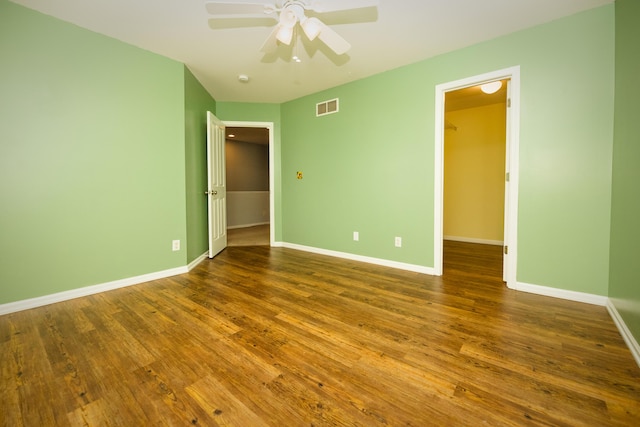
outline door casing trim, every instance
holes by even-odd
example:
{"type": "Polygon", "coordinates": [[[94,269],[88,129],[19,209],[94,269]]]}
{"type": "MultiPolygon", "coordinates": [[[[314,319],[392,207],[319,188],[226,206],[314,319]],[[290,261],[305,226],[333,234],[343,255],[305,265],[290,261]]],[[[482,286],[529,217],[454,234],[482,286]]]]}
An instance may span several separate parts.
{"type": "Polygon", "coordinates": [[[274,143],[274,122],[238,121],[224,121],[225,126],[230,127],[261,128],[267,128],[269,141],[268,143],[269,151],[269,200],[270,246],[275,246],[275,196],[274,191],[275,187],[274,172],[275,166],[274,143]]]}
{"type": "Polygon", "coordinates": [[[519,172],[520,100],[520,65],[506,68],[437,85],[435,89],[435,127],[434,184],[434,275],[443,275],[443,237],[444,155],[444,107],[445,93],[451,91],[481,84],[491,81],[505,79],[511,79],[510,96],[510,106],[507,110],[507,147],[509,170],[509,178],[508,207],[505,219],[507,223],[505,241],[505,245],[509,246],[509,255],[507,259],[507,267],[506,283],[509,288],[516,289],[517,247],[518,194],[519,172]]]}

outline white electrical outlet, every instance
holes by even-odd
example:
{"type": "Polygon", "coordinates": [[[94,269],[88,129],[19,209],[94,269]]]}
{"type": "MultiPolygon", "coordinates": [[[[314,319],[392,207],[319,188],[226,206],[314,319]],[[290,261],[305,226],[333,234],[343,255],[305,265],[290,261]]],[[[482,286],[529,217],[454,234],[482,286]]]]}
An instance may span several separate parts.
{"type": "Polygon", "coordinates": [[[402,238],[400,237],[395,237],[395,247],[402,247],[402,238]]]}
{"type": "Polygon", "coordinates": [[[172,250],[175,251],[179,251],[180,249],[180,240],[173,240],[172,243],[172,250]]]}
{"type": "Polygon", "coordinates": [[[353,240],[355,241],[359,241],[359,233],[358,231],[354,231],[353,234],[353,240]]]}

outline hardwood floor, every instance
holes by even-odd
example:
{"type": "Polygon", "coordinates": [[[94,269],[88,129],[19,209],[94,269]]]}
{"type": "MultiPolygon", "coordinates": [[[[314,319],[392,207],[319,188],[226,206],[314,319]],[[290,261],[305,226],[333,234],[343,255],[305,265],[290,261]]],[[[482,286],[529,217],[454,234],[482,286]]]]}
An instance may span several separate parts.
{"type": "Polygon", "coordinates": [[[251,246],[270,245],[270,224],[264,224],[255,226],[229,229],[227,231],[227,242],[228,246],[251,246]]]}
{"type": "Polygon", "coordinates": [[[229,247],[213,260],[206,260],[190,273],[0,317],[0,417],[3,426],[219,426],[441,426],[500,425],[589,426],[632,426],[640,420],[640,372],[605,308],[508,290],[500,279],[500,249],[487,246],[445,242],[445,275],[441,278],[280,248],[261,247],[229,247]]]}

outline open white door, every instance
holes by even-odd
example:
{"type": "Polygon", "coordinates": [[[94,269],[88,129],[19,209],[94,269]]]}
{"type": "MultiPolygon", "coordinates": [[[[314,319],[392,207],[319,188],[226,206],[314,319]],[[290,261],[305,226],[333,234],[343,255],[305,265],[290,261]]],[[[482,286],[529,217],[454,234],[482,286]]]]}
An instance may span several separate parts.
{"type": "Polygon", "coordinates": [[[503,281],[507,282],[510,276],[508,271],[510,266],[509,257],[509,231],[510,233],[509,221],[511,217],[509,213],[510,212],[510,208],[509,204],[511,199],[509,194],[510,188],[510,152],[511,146],[510,137],[511,139],[510,129],[511,113],[510,115],[511,103],[511,81],[510,79],[505,83],[507,84],[506,123],[506,141],[505,164],[504,213],[504,233],[503,238],[504,242],[503,249],[503,281]]]}
{"type": "Polygon", "coordinates": [[[226,192],[225,147],[225,124],[210,112],[207,112],[207,154],[208,176],[208,189],[207,193],[208,203],[208,224],[209,246],[209,258],[212,258],[226,248],[227,244],[226,192]]]}

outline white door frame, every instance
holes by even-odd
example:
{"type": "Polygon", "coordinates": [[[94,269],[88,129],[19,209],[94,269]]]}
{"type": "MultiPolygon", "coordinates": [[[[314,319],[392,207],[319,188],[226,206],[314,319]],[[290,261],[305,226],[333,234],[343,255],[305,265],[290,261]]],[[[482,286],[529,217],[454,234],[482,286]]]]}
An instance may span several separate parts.
{"type": "Polygon", "coordinates": [[[269,170],[269,200],[270,206],[269,210],[270,224],[270,246],[274,246],[275,238],[275,199],[274,190],[275,186],[274,175],[274,171],[275,167],[274,162],[275,157],[274,152],[274,123],[272,122],[235,121],[224,121],[226,127],[262,128],[268,128],[269,170]]]}
{"type": "Polygon", "coordinates": [[[516,289],[517,245],[517,224],[519,165],[520,99],[520,66],[512,67],[437,85],[435,89],[435,145],[434,168],[434,274],[440,276],[443,272],[443,244],[444,148],[444,115],[445,93],[495,80],[507,79],[511,81],[507,112],[507,152],[508,158],[506,162],[509,168],[507,172],[509,177],[506,205],[505,226],[505,240],[504,245],[508,247],[508,256],[505,265],[507,269],[505,276],[507,286],[512,289],[516,289]]]}

